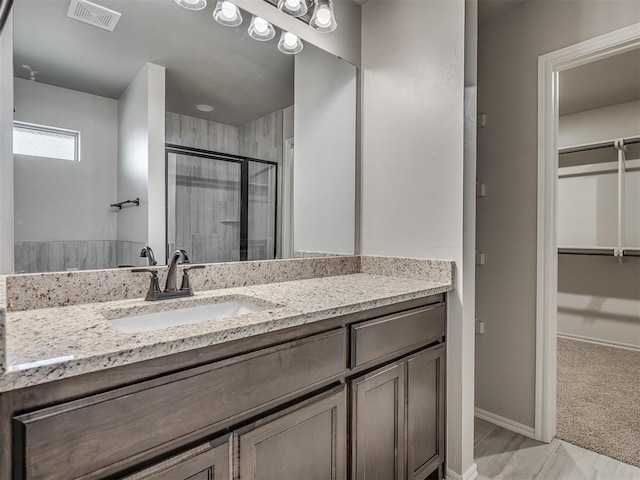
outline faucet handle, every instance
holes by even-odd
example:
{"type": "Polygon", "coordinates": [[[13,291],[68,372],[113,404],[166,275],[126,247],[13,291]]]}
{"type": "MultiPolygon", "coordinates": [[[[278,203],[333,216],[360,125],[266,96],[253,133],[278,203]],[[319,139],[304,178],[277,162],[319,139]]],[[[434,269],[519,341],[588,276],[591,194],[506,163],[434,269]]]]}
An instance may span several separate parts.
{"type": "Polygon", "coordinates": [[[192,265],[194,266],[184,267],[183,272],[182,282],[180,290],[183,291],[189,291],[191,296],[193,294],[191,290],[189,275],[190,270],[200,269],[204,269],[206,267],[203,265],[192,265]]]}
{"type": "Polygon", "coordinates": [[[187,267],[185,267],[183,268],[183,272],[187,273],[188,271],[193,270],[200,269],[204,269],[205,267],[205,265],[191,265],[187,267]]]}
{"type": "Polygon", "coordinates": [[[151,273],[153,278],[158,276],[158,270],[156,269],[140,268],[136,268],[131,270],[132,273],[151,273]]]}
{"type": "Polygon", "coordinates": [[[151,278],[150,285],[145,298],[147,300],[157,300],[159,295],[161,292],[159,285],[158,270],[156,269],[137,268],[130,271],[133,273],[151,273],[151,278]]]}

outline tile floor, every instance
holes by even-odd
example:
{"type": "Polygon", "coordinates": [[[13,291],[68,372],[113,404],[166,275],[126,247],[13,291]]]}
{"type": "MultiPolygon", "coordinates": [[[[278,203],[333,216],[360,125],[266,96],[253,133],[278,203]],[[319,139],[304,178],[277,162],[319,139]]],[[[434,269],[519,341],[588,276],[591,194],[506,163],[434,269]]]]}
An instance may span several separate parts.
{"type": "Polygon", "coordinates": [[[640,480],[640,469],[599,454],[592,452],[557,439],[548,444],[539,442],[509,431],[477,418],[475,418],[475,460],[480,475],[478,480],[640,480]]]}

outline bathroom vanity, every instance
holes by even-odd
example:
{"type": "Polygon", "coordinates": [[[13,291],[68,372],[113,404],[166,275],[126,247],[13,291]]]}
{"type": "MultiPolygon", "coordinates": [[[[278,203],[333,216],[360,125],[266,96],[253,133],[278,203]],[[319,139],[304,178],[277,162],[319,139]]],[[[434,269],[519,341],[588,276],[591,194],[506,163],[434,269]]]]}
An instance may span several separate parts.
{"type": "MultiPolygon", "coordinates": [[[[110,360],[100,354],[77,360],[75,366],[34,367],[30,380],[28,367],[8,372],[22,388],[9,389],[5,383],[0,398],[3,437],[0,477],[16,479],[100,479],[105,478],[193,480],[208,479],[407,479],[442,478],[444,447],[446,291],[451,290],[451,281],[437,282],[362,273],[202,292],[186,302],[214,302],[243,294],[276,306],[270,310],[237,317],[248,319],[239,330],[223,329],[227,336],[205,337],[208,346],[160,355],[152,349],[168,347],[152,335],[177,336],[180,329],[217,330],[211,325],[174,327],[149,334],[132,334],[137,343],[157,342],[136,350],[137,360],[114,368],[99,368],[95,358],[110,360]],[[94,364],[90,373],[77,374],[86,364],[94,364]],[[56,374],[67,378],[54,380],[56,374]]],[[[79,308],[95,332],[99,330],[95,314],[123,301],[8,313],[9,341],[12,318],[17,324],[48,314],[55,330],[55,316],[75,316],[79,308]]],[[[125,301],[130,309],[156,308],[162,302],[125,301]]],[[[103,319],[112,336],[124,335],[103,319]]],[[[119,351],[112,357],[127,357],[133,350],[119,351]]],[[[79,329],[78,344],[84,342],[79,329]]]]}

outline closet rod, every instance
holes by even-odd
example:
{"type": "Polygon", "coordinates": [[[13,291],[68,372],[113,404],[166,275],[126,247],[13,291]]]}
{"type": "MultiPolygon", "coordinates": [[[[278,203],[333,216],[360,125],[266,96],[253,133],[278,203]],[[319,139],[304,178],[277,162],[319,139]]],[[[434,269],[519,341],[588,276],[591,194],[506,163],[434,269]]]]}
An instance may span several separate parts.
{"type": "MultiPolygon", "coordinates": [[[[614,148],[615,144],[615,141],[611,141],[591,144],[580,146],[559,148],[559,154],[563,154],[576,153],[585,151],[589,151],[607,148],[614,148]]],[[[629,139],[624,139],[624,146],[629,145],[636,144],[640,143],[640,137],[634,137],[629,139]]]]}

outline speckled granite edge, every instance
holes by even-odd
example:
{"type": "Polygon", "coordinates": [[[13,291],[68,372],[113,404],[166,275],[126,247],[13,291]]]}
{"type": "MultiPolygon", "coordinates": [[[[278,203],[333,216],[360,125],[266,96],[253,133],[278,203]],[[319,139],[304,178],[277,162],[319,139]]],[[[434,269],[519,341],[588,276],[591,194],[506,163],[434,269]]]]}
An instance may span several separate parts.
{"type": "MultiPolygon", "coordinates": [[[[102,270],[12,275],[6,276],[6,311],[17,311],[111,301],[144,297],[149,285],[149,273],[133,273],[128,269],[108,269],[102,270]]],[[[344,256],[342,257],[310,258],[207,264],[203,270],[195,270],[190,273],[192,287],[196,291],[200,291],[324,277],[360,273],[360,258],[356,256],[344,256]]],[[[161,286],[164,284],[167,268],[159,266],[161,286]]]]}
{"type": "MultiPolygon", "coordinates": [[[[424,297],[453,290],[452,286],[427,283],[414,290],[388,294],[381,297],[333,305],[326,305],[319,310],[305,311],[286,308],[228,319],[224,327],[216,329],[207,329],[206,333],[171,339],[163,342],[126,348],[91,357],[76,358],[72,355],[46,358],[42,361],[13,367],[0,376],[0,392],[12,390],[106,369],[195,349],[327,319],[424,297]]],[[[287,295],[290,287],[278,287],[287,295]]],[[[187,326],[186,329],[201,328],[197,326],[187,326]]],[[[388,286],[388,282],[383,283],[388,286]]]]}
{"type": "Polygon", "coordinates": [[[454,262],[446,260],[417,259],[401,257],[360,256],[360,272],[368,274],[388,276],[447,283],[454,284],[454,262]]]}

